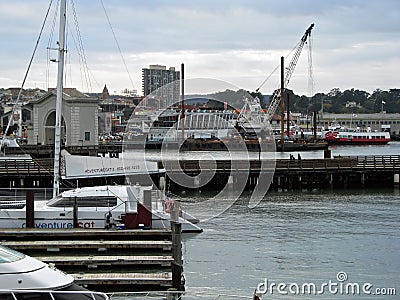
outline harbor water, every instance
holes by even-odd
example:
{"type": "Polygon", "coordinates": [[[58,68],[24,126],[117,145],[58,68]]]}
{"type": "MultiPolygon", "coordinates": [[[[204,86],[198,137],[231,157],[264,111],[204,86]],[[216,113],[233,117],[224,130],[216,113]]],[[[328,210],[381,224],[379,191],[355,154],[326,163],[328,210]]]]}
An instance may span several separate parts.
{"type": "MultiPolygon", "coordinates": [[[[268,192],[258,206],[252,209],[246,206],[250,193],[246,193],[229,209],[219,216],[202,224],[204,232],[184,241],[184,264],[187,294],[202,292],[217,295],[251,295],[257,287],[264,293],[263,298],[270,299],[372,299],[383,293],[380,299],[399,299],[400,287],[400,198],[399,188],[380,190],[375,189],[322,191],[268,192]],[[304,283],[315,284],[315,291],[306,289],[303,293],[301,289],[304,283]],[[350,284],[361,287],[359,293],[351,291],[350,284]],[[287,284],[280,293],[277,289],[277,284],[287,284]],[[371,284],[371,288],[362,292],[363,284],[371,284]],[[323,284],[331,282],[331,290],[323,284]],[[335,293],[335,283],[338,289],[335,293]]],[[[400,143],[392,141],[389,145],[352,147],[346,146],[331,147],[332,156],[363,155],[400,155],[400,143]]],[[[300,152],[304,158],[323,158],[323,152],[300,152]]],[[[275,153],[281,158],[288,158],[289,153],[275,153]]],[[[200,201],[204,194],[195,196],[200,201]]]]}
{"type": "MultiPolygon", "coordinates": [[[[223,214],[203,224],[204,232],[184,241],[184,268],[186,276],[186,287],[188,295],[202,291],[212,294],[251,295],[258,285],[268,280],[269,284],[274,283],[296,284],[313,283],[320,288],[322,284],[331,281],[339,283],[337,276],[344,271],[348,278],[345,283],[371,283],[373,287],[400,288],[400,196],[398,190],[388,191],[330,191],[268,193],[264,200],[254,209],[249,209],[246,204],[246,195],[223,214]]],[[[366,294],[350,295],[338,292],[334,294],[325,290],[323,294],[315,296],[319,299],[366,299],[366,294]]],[[[267,293],[266,299],[295,299],[299,295],[286,294],[281,294],[276,290],[267,293]]],[[[382,297],[382,299],[398,299],[398,295],[382,297]]]]}

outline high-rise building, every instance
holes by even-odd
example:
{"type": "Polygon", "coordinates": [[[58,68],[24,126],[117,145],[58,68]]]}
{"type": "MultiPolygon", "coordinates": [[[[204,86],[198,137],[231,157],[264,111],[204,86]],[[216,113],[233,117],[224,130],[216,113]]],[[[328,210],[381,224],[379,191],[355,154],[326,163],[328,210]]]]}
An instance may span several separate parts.
{"type": "Polygon", "coordinates": [[[150,65],[149,68],[142,68],[142,82],[143,92],[144,96],[154,93],[156,96],[164,98],[168,104],[171,104],[179,99],[179,85],[180,73],[179,71],[175,71],[175,67],[166,68],[166,66],[158,65],[150,65]],[[178,81],[174,84],[170,84],[176,81],[178,81]]]}

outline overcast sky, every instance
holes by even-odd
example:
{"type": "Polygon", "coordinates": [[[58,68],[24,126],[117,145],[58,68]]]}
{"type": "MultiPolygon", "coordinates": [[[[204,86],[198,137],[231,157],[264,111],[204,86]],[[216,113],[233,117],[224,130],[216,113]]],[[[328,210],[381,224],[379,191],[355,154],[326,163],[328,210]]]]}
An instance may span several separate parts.
{"type": "MultiPolygon", "coordinates": [[[[253,91],[259,87],[279,63],[280,56],[287,56],[296,45],[311,23],[315,23],[311,39],[314,82],[314,91],[327,93],[333,88],[347,89],[354,88],[371,92],[378,88],[385,90],[400,87],[400,0],[281,0],[277,1],[261,0],[141,0],[73,0],[68,0],[68,53],[66,61],[66,87],[75,87],[82,91],[100,92],[106,83],[111,93],[126,89],[136,89],[142,95],[141,70],[151,64],[158,64],[180,68],[180,64],[185,63],[185,78],[211,78],[229,82],[240,88],[253,91]],[[71,2],[74,6],[86,60],[90,73],[90,81],[84,79],[85,75],[79,62],[76,24],[71,2]],[[112,31],[103,7],[103,3],[112,27],[112,31]],[[113,30],[118,43],[114,39],[113,30]],[[129,73],[125,69],[124,60],[129,73]]],[[[0,87],[16,87],[21,85],[50,0],[0,0],[0,58],[0,87]]],[[[58,57],[54,51],[48,56],[46,46],[54,47],[58,37],[58,24],[54,26],[53,38],[50,38],[56,4],[55,0],[25,87],[55,87],[56,64],[47,62],[49,58],[58,57]]],[[[288,87],[298,94],[310,95],[308,48],[306,44],[288,87]]],[[[278,71],[259,91],[269,95],[279,82],[278,71]]]]}

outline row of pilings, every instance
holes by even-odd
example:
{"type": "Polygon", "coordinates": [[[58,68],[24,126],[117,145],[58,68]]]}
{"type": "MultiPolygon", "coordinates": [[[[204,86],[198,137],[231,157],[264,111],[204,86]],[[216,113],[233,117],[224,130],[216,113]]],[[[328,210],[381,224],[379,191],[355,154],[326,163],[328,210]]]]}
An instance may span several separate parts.
{"type": "MultiPolygon", "coordinates": [[[[398,179],[398,174],[394,174],[391,172],[381,172],[377,173],[371,172],[366,173],[362,172],[332,173],[307,173],[295,174],[284,172],[275,172],[272,180],[267,190],[281,191],[292,190],[317,190],[340,189],[354,189],[377,188],[394,188],[399,186],[398,181],[396,183],[396,176],[398,179]]],[[[235,175],[223,174],[215,174],[213,178],[205,184],[194,177],[192,184],[183,186],[169,178],[167,174],[167,186],[170,191],[199,190],[218,191],[226,187],[238,185],[235,175]]],[[[243,190],[252,190],[257,187],[259,180],[259,174],[249,174],[243,190]]]]}

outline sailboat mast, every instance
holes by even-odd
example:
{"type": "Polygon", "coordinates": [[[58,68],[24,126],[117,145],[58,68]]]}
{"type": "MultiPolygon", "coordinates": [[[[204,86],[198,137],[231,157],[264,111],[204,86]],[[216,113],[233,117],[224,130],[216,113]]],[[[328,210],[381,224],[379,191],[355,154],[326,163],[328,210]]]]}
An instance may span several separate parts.
{"type": "Polygon", "coordinates": [[[65,38],[66,16],[66,0],[61,0],[60,5],[60,23],[59,30],[58,53],[58,66],[57,83],[56,106],[55,132],[54,145],[55,145],[54,152],[54,172],[53,193],[53,197],[57,196],[59,192],[60,178],[60,163],[61,141],[61,131],[62,109],[63,82],[64,68],[65,38]]]}

